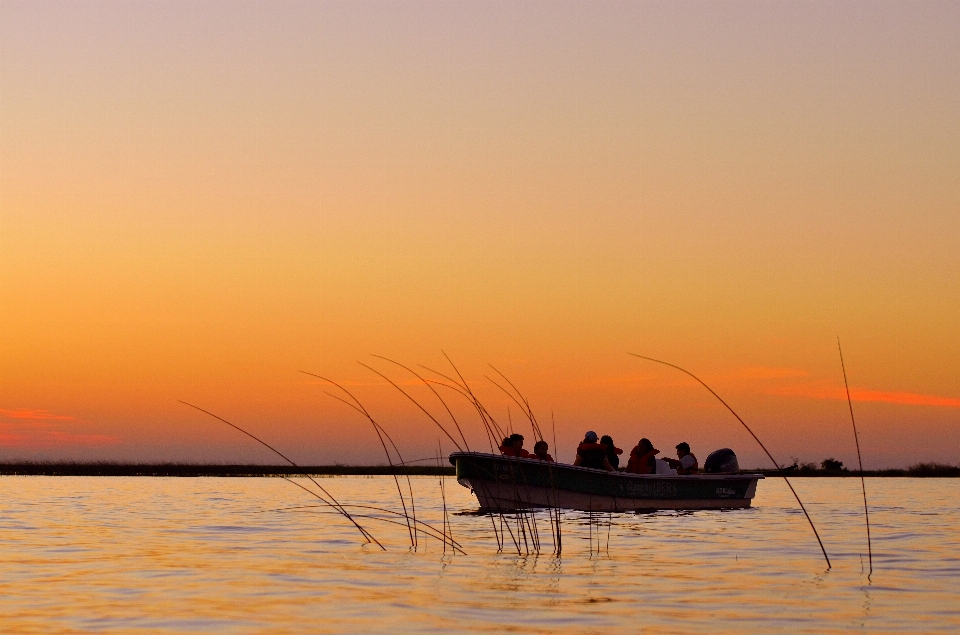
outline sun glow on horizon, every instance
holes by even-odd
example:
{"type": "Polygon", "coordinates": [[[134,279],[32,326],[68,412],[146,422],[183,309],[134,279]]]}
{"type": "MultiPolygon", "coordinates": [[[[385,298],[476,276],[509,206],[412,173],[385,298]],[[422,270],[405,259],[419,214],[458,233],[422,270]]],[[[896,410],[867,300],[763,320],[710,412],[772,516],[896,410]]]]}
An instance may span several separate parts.
{"type": "Polygon", "coordinates": [[[401,4],[379,1],[276,4],[245,2],[74,3],[0,2],[0,458],[269,461],[254,447],[176,403],[181,398],[243,423],[310,462],[377,462],[377,437],[297,370],[317,372],[355,390],[413,452],[437,431],[399,392],[356,362],[370,363],[413,392],[423,389],[414,377],[368,356],[370,352],[451,373],[444,350],[503,418],[510,403],[486,379],[492,364],[513,380],[544,418],[554,411],[561,457],[590,425],[624,439],[647,433],[665,447],[683,438],[704,449],[739,443],[749,461],[762,459],[696,383],[626,356],[629,349],[674,362],[702,376],[768,439],[778,456],[851,458],[854,452],[835,338],[841,335],[864,449],[875,465],[960,461],[960,253],[955,246],[960,230],[960,119],[960,7],[933,2],[875,4],[610,2],[401,4]]]}

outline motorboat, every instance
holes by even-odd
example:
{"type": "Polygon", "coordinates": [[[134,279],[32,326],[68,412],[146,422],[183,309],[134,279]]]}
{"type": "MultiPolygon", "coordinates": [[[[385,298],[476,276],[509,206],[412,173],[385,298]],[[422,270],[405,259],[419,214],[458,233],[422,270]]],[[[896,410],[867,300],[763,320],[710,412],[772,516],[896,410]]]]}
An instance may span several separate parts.
{"type": "Polygon", "coordinates": [[[589,511],[629,511],[671,509],[680,510],[749,508],[755,495],[758,481],[764,478],[763,474],[741,473],[708,473],[692,475],[658,474],[634,474],[601,470],[528,458],[522,458],[475,452],[454,452],[448,458],[455,467],[458,483],[470,489],[477,498],[482,511],[511,511],[544,508],[556,508],[589,511]]]}

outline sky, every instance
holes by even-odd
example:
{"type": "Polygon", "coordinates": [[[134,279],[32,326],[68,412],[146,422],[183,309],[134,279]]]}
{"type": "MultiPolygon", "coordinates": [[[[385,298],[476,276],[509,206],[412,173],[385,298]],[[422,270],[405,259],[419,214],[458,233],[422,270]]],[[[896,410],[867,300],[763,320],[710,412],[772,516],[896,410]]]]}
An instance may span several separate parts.
{"type": "Polygon", "coordinates": [[[372,354],[400,362],[433,381],[459,372],[501,426],[534,436],[518,405],[494,384],[506,376],[528,401],[556,457],[569,462],[585,430],[611,434],[626,451],[646,436],[667,456],[683,440],[702,458],[718,447],[732,447],[745,467],[768,465],[756,443],[706,390],[679,371],[627,355],[631,352],[674,363],[698,375],[729,403],[783,464],[836,458],[857,465],[837,341],[841,341],[866,468],[902,467],[922,461],[960,462],[960,6],[954,2],[57,2],[0,0],[0,460],[96,460],[278,463],[278,458],[228,426],[179,402],[186,400],[250,431],[302,463],[376,464],[386,460],[370,422],[326,393],[340,390],[300,370],[339,382],[395,438],[405,460],[429,459],[456,447],[401,389],[452,432],[448,405],[471,449],[490,449],[484,429],[462,395],[434,383],[439,399],[412,373],[372,354]]]}

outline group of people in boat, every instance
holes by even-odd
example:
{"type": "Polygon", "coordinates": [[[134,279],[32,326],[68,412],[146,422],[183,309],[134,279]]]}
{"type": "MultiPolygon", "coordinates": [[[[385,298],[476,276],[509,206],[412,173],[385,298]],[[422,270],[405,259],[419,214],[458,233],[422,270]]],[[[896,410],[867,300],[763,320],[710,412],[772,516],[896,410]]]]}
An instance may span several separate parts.
{"type": "Polygon", "coordinates": [[[545,441],[541,440],[535,443],[533,454],[523,448],[524,438],[522,435],[515,433],[504,439],[502,444],[499,449],[501,453],[505,456],[536,459],[549,462],[554,462],[554,458],[548,452],[548,445],[545,441]]]}
{"type": "MultiPolygon", "coordinates": [[[[620,456],[624,451],[617,447],[609,435],[599,436],[593,431],[588,431],[577,449],[574,465],[589,468],[610,471],[622,471],[635,474],[657,474],[657,458],[663,461],[679,475],[699,474],[699,464],[688,443],[682,442],[676,445],[677,459],[656,456],[660,453],[647,438],[641,438],[637,445],[632,449],[625,467],[620,467],[620,456]]],[[[504,439],[499,451],[505,456],[534,459],[550,462],[554,462],[553,456],[548,453],[549,445],[543,440],[535,442],[533,454],[523,448],[524,438],[521,434],[513,434],[504,439]]]]}

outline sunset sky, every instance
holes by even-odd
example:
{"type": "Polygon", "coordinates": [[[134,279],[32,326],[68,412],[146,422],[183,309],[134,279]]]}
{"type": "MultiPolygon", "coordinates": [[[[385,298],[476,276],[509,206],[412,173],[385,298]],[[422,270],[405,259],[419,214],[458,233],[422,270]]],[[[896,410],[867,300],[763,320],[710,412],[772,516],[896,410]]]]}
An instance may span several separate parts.
{"type": "MultiPolygon", "coordinates": [[[[396,439],[407,460],[433,457],[441,432],[399,392],[357,361],[384,371],[447,425],[443,406],[411,374],[370,354],[451,374],[445,351],[493,414],[533,439],[517,408],[485,376],[501,370],[528,398],[552,447],[552,411],[560,459],[569,462],[585,429],[610,434],[626,450],[646,435],[667,455],[684,439],[702,459],[714,448],[733,447],[746,467],[766,465],[752,439],[708,392],[680,372],[629,356],[628,351],[667,360],[700,375],[748,422],[780,461],[856,460],[836,338],[842,342],[866,468],[900,467],[921,461],[960,461],[960,2],[56,2],[0,0],[0,459],[274,462],[278,459],[232,429],[177,402],[186,400],[243,426],[304,463],[381,463],[382,451],[371,426],[300,369],[325,376],[349,388],[396,439]]],[[[482,429],[461,398],[443,391],[474,448],[487,446],[482,429]]]]}

